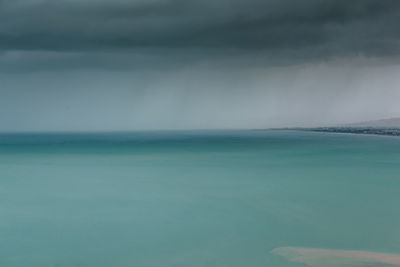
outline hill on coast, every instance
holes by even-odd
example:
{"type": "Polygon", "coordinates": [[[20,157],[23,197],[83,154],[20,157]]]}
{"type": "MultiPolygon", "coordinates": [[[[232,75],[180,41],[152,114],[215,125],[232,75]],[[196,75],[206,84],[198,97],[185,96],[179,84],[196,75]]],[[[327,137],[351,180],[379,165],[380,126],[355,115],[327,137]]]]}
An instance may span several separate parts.
{"type": "Polygon", "coordinates": [[[362,122],[354,123],[344,125],[342,126],[349,127],[364,127],[383,128],[400,128],[400,118],[388,118],[390,119],[385,119],[366,121],[362,122]]]}

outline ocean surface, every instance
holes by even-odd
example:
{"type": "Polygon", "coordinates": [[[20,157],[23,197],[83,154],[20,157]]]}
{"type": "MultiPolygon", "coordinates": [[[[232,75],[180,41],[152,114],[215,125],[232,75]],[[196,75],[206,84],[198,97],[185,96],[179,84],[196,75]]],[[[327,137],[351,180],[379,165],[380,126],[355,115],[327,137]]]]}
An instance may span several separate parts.
{"type": "MultiPolygon", "coordinates": [[[[282,247],[316,248],[320,254],[330,250],[352,251],[357,250],[381,253],[400,254],[400,137],[391,137],[287,131],[171,131],[163,132],[110,133],[104,134],[0,134],[0,266],[11,267],[144,267],[185,266],[192,267],[219,266],[239,267],[268,266],[287,267],[304,266],[303,262],[293,262],[270,251],[282,247]]],[[[303,250],[304,254],[311,255],[315,250],[303,250]]],[[[354,263],[357,267],[365,265],[354,263]]]]}

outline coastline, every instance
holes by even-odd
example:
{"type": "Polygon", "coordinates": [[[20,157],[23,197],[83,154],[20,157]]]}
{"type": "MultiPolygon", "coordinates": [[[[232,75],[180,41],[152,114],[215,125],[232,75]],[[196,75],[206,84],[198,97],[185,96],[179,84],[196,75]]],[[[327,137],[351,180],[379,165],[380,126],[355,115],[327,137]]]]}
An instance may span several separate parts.
{"type": "Polygon", "coordinates": [[[317,132],[338,133],[352,134],[371,135],[384,136],[399,137],[400,135],[400,128],[387,128],[367,127],[320,127],[316,128],[307,128],[302,130],[309,131],[317,132]]]}
{"type": "Polygon", "coordinates": [[[273,128],[267,130],[276,130],[295,131],[318,132],[324,133],[345,134],[364,135],[387,136],[396,137],[400,137],[400,128],[396,128],[392,127],[388,128],[368,127],[326,127],[304,128],[298,127],[296,128],[273,128]]]}

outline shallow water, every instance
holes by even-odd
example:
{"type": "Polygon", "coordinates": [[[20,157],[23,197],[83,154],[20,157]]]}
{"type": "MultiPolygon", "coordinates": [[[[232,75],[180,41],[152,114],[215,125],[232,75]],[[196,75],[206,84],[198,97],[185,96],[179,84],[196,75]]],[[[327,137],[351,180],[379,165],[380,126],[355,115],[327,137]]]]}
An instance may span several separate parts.
{"type": "Polygon", "coordinates": [[[379,253],[367,251],[341,250],[305,248],[299,247],[280,247],[271,251],[271,253],[284,257],[288,260],[293,262],[302,263],[310,267],[332,267],[347,266],[370,267],[372,266],[377,267],[396,267],[400,266],[400,255],[398,254],[379,253]]]}
{"type": "Polygon", "coordinates": [[[41,266],[124,266],[304,266],[269,252],[275,248],[289,246],[347,250],[360,250],[400,254],[400,138],[372,136],[285,131],[196,131],[192,132],[151,132],[89,135],[85,134],[0,135],[0,266],[41,266]]]}

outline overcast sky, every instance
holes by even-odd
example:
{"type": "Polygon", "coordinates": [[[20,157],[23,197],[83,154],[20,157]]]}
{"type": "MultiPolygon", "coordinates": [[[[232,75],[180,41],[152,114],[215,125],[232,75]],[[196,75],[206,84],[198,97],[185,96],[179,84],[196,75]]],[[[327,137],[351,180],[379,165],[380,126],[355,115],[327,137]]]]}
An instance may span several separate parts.
{"type": "Polygon", "coordinates": [[[0,0],[0,131],[83,131],[163,129],[232,128],[254,128],[325,125],[400,116],[400,0],[392,0],[57,0],[0,0]]]}

